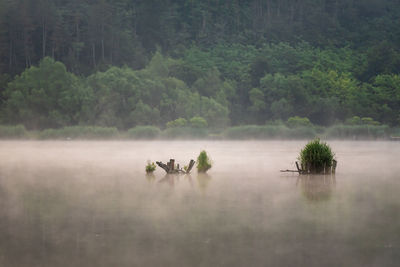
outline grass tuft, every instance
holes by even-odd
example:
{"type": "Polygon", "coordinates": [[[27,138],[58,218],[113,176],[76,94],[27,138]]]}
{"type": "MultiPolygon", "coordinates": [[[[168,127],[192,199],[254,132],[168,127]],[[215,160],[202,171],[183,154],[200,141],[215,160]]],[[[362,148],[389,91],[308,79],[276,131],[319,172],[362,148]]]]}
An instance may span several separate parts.
{"type": "Polygon", "coordinates": [[[145,169],[146,173],[149,174],[154,172],[156,168],[156,166],[154,162],[152,162],[148,161],[146,166],[145,169]]]}
{"type": "Polygon", "coordinates": [[[322,173],[333,165],[334,155],[329,145],[323,142],[320,142],[320,139],[317,138],[310,142],[302,149],[298,158],[300,161],[303,170],[306,170],[310,173],[322,173]]]}
{"type": "Polygon", "coordinates": [[[211,161],[205,150],[201,151],[197,159],[197,168],[199,173],[204,173],[208,171],[212,166],[211,161]]]}

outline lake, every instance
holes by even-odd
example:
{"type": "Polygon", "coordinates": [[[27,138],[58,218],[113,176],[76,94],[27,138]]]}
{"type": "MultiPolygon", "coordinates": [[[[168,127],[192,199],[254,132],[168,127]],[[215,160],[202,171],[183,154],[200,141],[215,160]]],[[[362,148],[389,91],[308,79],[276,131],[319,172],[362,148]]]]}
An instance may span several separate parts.
{"type": "Polygon", "coordinates": [[[400,266],[400,142],[329,141],[338,162],[336,176],[299,176],[293,173],[281,173],[280,169],[295,169],[294,162],[306,141],[157,141],[151,142],[99,141],[0,141],[0,266],[255,266],[400,266]],[[190,175],[166,176],[162,169],[157,168],[153,176],[147,176],[144,170],[147,160],[167,162],[172,157],[182,166],[188,164],[204,148],[213,159],[213,168],[205,175],[199,175],[195,169],[190,175]]]}

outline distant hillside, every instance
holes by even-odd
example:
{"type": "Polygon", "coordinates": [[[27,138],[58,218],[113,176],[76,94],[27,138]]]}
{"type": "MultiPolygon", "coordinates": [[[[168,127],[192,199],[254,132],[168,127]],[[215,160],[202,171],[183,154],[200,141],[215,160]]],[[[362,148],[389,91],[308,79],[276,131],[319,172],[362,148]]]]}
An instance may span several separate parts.
{"type": "Polygon", "coordinates": [[[329,125],[350,120],[355,116],[371,119],[379,123],[395,126],[400,124],[400,0],[303,0],[207,0],[22,0],[16,1],[0,0],[0,122],[4,124],[23,124],[29,129],[57,128],[74,125],[95,125],[127,129],[139,125],[153,125],[165,127],[166,123],[181,118],[188,120],[196,116],[205,119],[209,127],[224,127],[228,125],[255,124],[286,120],[296,116],[307,118],[315,125],[329,125]]]}

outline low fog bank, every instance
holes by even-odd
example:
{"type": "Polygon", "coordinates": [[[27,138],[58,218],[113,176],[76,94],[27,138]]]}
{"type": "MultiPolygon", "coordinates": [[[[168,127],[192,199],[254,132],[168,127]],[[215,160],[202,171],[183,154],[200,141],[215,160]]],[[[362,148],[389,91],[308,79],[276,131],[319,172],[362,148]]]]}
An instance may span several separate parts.
{"type": "Polygon", "coordinates": [[[330,140],[400,140],[400,128],[391,128],[385,125],[347,125],[343,124],[326,127],[310,125],[298,125],[292,126],[278,123],[278,124],[236,126],[227,128],[214,128],[180,126],[168,127],[163,130],[155,126],[137,126],[126,131],[111,127],[85,126],[74,126],[55,129],[48,129],[40,131],[27,131],[24,126],[20,125],[16,126],[0,126],[0,139],[60,140],[191,140],[288,140],[312,139],[317,137],[330,140]]]}
{"type": "Polygon", "coordinates": [[[333,141],[329,143],[335,153],[338,164],[336,176],[300,177],[296,174],[280,173],[280,169],[294,168],[294,162],[306,141],[107,141],[0,141],[0,266],[244,266],[322,266],[396,266],[400,259],[397,252],[400,247],[398,220],[400,182],[398,178],[400,167],[396,162],[400,156],[400,143],[392,142],[333,141]],[[175,159],[177,163],[186,164],[197,156],[201,150],[207,150],[214,165],[207,175],[199,175],[194,169],[190,175],[168,176],[158,167],[153,176],[146,176],[144,169],[147,161],[175,159]]]}

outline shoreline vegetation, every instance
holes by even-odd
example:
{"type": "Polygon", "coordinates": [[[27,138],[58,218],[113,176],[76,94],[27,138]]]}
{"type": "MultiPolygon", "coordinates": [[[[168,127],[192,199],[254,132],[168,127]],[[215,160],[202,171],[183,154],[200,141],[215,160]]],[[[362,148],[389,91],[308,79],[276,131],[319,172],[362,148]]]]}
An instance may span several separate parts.
{"type": "Polygon", "coordinates": [[[281,124],[249,125],[236,126],[219,129],[190,127],[190,126],[166,128],[164,129],[154,126],[139,126],[126,130],[119,130],[114,127],[84,126],[73,126],[56,129],[32,130],[28,130],[22,125],[10,126],[0,125],[0,139],[5,140],[9,139],[24,140],[175,140],[195,139],[214,140],[275,140],[306,139],[321,138],[329,140],[337,139],[348,140],[388,140],[397,139],[400,134],[400,128],[393,128],[386,125],[354,125],[338,124],[328,127],[310,125],[290,127],[283,123],[281,124]]]}
{"type": "Polygon", "coordinates": [[[205,139],[291,139],[295,138],[386,139],[399,136],[400,115],[400,6],[396,0],[345,1],[280,1],[200,1],[113,1],[109,0],[55,1],[0,1],[0,64],[0,125],[24,125],[25,131],[20,127],[3,128],[0,138],[67,139],[205,139]]]}

